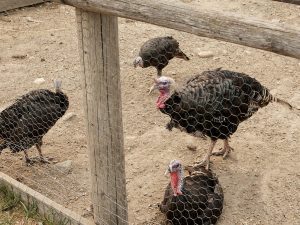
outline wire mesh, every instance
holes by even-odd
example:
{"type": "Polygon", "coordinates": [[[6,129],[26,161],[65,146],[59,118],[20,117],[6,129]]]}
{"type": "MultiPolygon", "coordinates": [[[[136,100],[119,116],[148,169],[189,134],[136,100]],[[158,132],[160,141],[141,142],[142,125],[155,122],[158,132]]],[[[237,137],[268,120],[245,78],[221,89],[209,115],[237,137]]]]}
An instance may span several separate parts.
{"type": "MultiPolygon", "coordinates": [[[[224,69],[214,70],[219,67],[228,68],[232,71],[240,71],[250,74],[275,93],[274,95],[297,105],[298,99],[297,74],[298,62],[263,52],[203,38],[126,19],[119,19],[120,54],[124,131],[126,162],[126,184],[128,204],[129,224],[215,224],[218,218],[218,224],[272,224],[270,217],[278,224],[293,224],[297,224],[296,202],[290,193],[297,193],[297,183],[294,166],[282,165],[282,160],[295,166],[297,157],[290,159],[290,154],[296,153],[299,142],[298,118],[295,113],[274,104],[257,111],[257,102],[268,99],[269,92],[257,85],[256,81],[224,69]],[[165,187],[171,178],[162,176],[170,159],[179,158],[184,166],[200,161],[210,148],[208,144],[211,137],[216,139],[235,133],[230,145],[237,150],[224,162],[215,157],[210,158],[211,166],[222,181],[219,183],[214,174],[201,167],[189,175],[184,176],[183,188],[189,190],[175,197],[171,185],[165,187]],[[160,49],[155,48],[148,54],[144,64],[135,59],[139,54],[140,48],[146,42],[155,37],[168,37],[172,44],[160,49]],[[158,96],[157,92],[148,95],[150,86],[160,84],[165,87],[170,86],[169,98],[157,103],[158,96]],[[183,101],[179,104],[177,99],[166,102],[176,90],[183,101]],[[223,187],[226,201],[226,209],[221,216],[223,196],[220,183],[223,187]],[[138,64],[148,68],[133,68],[133,60],[138,64]],[[281,207],[281,202],[289,202],[289,207],[285,208],[281,207]],[[250,116],[254,111],[256,115],[241,123],[245,118],[250,116]],[[163,198],[167,199],[167,203],[162,207],[163,198]],[[288,74],[290,78],[283,78],[281,74],[288,74]],[[277,172],[271,172],[274,167],[279,168],[277,172]],[[179,111],[172,115],[169,110],[179,111]],[[201,71],[208,71],[200,76],[201,71]],[[199,139],[206,135],[206,140],[199,139]]],[[[11,154],[8,148],[2,151],[0,169],[4,172],[63,205],[92,220],[97,220],[104,224],[115,224],[114,216],[122,219],[127,204],[121,202],[115,202],[106,189],[98,189],[99,193],[103,193],[103,200],[115,204],[112,208],[105,207],[103,211],[112,219],[106,220],[100,217],[93,218],[91,209],[90,176],[85,129],[87,121],[84,120],[79,58],[77,54],[77,37],[74,8],[48,4],[46,6],[18,11],[8,15],[11,22],[1,22],[5,32],[0,64],[1,92],[0,107],[4,109],[13,104],[15,99],[33,90],[40,88],[56,93],[51,81],[58,77],[62,79],[61,91],[68,96],[69,106],[63,117],[59,118],[44,136],[42,151],[51,164],[43,164],[38,162],[29,167],[25,167],[23,152],[11,154]],[[72,159],[72,170],[65,171],[55,164],[72,159]],[[33,79],[44,76],[46,82],[40,85],[32,84],[33,79]],[[25,51],[25,58],[11,58],[15,54],[19,54],[25,51]],[[3,49],[8,46],[12,46],[9,50],[3,49]],[[24,43],[28,43],[28,47],[24,47],[24,43]]],[[[238,5],[241,13],[256,14],[258,5],[260,14],[265,14],[269,10],[259,0],[244,6],[242,0],[230,5],[227,0],[229,11],[235,11],[238,5]]],[[[276,9],[285,21],[295,23],[288,12],[276,9]]],[[[101,181],[116,192],[120,191],[108,177],[101,181]]],[[[210,1],[200,1],[207,9],[212,6],[210,1]]],[[[215,7],[223,10],[220,1],[215,1],[215,7]]],[[[29,151],[30,157],[37,152],[33,146],[29,151]]],[[[199,1],[191,1],[187,4],[200,5],[199,1]]],[[[37,108],[47,108],[45,101],[37,108]]],[[[98,130],[105,137],[107,130],[98,130]]],[[[36,140],[29,142],[21,142],[29,145],[36,140]]],[[[103,207],[96,203],[93,207],[103,207]]],[[[28,121],[37,121],[30,117],[28,121]]],[[[268,19],[274,18],[267,14],[268,19]]],[[[219,147],[219,141],[214,148],[219,147]]]]}
{"type": "Polygon", "coordinates": [[[163,200],[159,207],[160,207],[161,212],[165,213],[168,222],[175,225],[196,224],[216,224],[216,223],[222,212],[223,206],[223,201],[224,197],[222,188],[216,176],[209,170],[207,170],[203,167],[199,167],[195,170],[187,177],[183,177],[184,175],[183,167],[179,160],[172,160],[167,171],[171,174],[171,183],[167,186],[163,200]]]}

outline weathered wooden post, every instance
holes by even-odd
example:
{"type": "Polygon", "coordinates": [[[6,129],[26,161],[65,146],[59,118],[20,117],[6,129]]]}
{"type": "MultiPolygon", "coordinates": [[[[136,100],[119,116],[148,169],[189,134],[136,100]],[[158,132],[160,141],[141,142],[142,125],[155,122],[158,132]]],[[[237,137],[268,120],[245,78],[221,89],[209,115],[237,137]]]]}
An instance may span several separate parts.
{"type": "Polygon", "coordinates": [[[94,211],[95,224],[105,224],[127,225],[127,212],[126,189],[123,144],[123,133],[121,103],[120,78],[118,36],[118,24],[117,17],[103,14],[90,12],[79,9],[76,12],[77,15],[79,44],[79,50],[81,59],[83,74],[83,83],[85,107],[88,136],[88,144],[92,184],[92,199],[94,211]]]}

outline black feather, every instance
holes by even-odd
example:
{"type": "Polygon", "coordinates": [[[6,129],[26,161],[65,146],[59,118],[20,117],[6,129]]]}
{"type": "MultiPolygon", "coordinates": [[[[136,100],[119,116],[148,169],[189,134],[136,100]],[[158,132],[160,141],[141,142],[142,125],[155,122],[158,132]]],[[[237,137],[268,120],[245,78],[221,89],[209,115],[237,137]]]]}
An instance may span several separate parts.
{"type": "Polygon", "coordinates": [[[174,197],[170,182],[166,188],[164,198],[160,206],[160,210],[165,214],[168,222],[173,225],[196,225],[215,224],[222,213],[224,196],[223,193],[222,188],[218,180],[212,172],[201,168],[201,172],[197,172],[191,175],[184,178],[183,185],[182,195],[175,196],[174,197]]]}
{"type": "Polygon", "coordinates": [[[186,60],[190,59],[183,53],[179,47],[179,44],[177,40],[170,36],[166,36],[168,37],[159,37],[151,39],[144,43],[141,47],[139,54],[143,61],[143,67],[145,68],[151,66],[156,67],[159,72],[159,70],[161,71],[164,67],[168,65],[169,61],[170,60],[175,57],[180,58],[182,58],[186,60]]]}
{"type": "Polygon", "coordinates": [[[43,137],[48,131],[57,121],[60,118],[64,115],[69,105],[68,97],[62,91],[53,92],[49,90],[42,89],[32,91],[24,95],[20,98],[16,100],[16,102],[4,110],[0,114],[0,138],[2,142],[0,146],[0,151],[8,147],[14,152],[25,150],[36,144],[41,143],[43,137]]]}
{"type": "Polygon", "coordinates": [[[206,71],[189,79],[185,85],[180,90],[176,90],[165,103],[165,108],[159,110],[170,116],[173,122],[173,126],[192,134],[198,131],[214,139],[226,139],[236,131],[239,123],[251,117],[258,109],[267,105],[273,98],[268,89],[263,86],[255,79],[245,74],[226,70],[219,69],[211,71],[206,71]]]}

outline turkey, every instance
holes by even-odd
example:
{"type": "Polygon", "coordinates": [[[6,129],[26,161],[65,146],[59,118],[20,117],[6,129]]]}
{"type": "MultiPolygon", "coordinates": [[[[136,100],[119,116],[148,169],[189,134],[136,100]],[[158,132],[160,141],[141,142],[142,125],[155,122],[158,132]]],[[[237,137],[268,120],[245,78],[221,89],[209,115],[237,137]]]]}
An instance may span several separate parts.
{"type": "Polygon", "coordinates": [[[179,160],[172,160],[169,165],[168,171],[170,175],[171,181],[166,188],[163,201],[159,206],[161,212],[165,214],[169,224],[176,225],[207,225],[216,224],[216,223],[222,212],[224,195],[223,194],[222,188],[217,179],[210,170],[206,170],[204,167],[200,167],[188,176],[184,177],[183,168],[179,160]]]}
{"type": "Polygon", "coordinates": [[[60,118],[64,115],[69,105],[68,97],[61,91],[61,81],[56,80],[54,83],[56,91],[54,92],[45,89],[35,90],[28,93],[16,100],[14,104],[3,110],[0,114],[0,154],[3,149],[8,148],[13,152],[24,151],[26,163],[34,163],[28,156],[27,150],[34,145],[35,145],[38,151],[41,162],[48,162],[43,156],[41,149],[42,143],[42,138],[57,121],[60,118]]]}
{"type": "Polygon", "coordinates": [[[147,41],[142,45],[140,50],[139,55],[134,61],[133,63],[134,67],[141,66],[139,67],[145,68],[151,66],[155,67],[157,70],[157,75],[161,77],[162,71],[162,69],[168,65],[169,61],[170,60],[175,57],[184,59],[185,60],[189,60],[189,58],[183,53],[179,47],[179,43],[173,37],[169,36],[165,37],[159,37],[151,39],[147,41]]]}
{"type": "Polygon", "coordinates": [[[208,169],[211,155],[222,155],[224,159],[232,149],[229,144],[228,139],[237,129],[239,124],[249,118],[262,107],[266,106],[271,102],[277,102],[286,106],[291,109],[293,108],[290,104],[271,95],[268,89],[260,84],[257,80],[245,74],[226,70],[218,69],[210,71],[205,71],[189,79],[183,87],[171,93],[171,87],[174,83],[174,79],[163,76],[155,79],[155,84],[151,87],[150,94],[153,90],[158,89],[160,93],[156,103],[157,108],[163,113],[169,115],[172,120],[166,125],[170,131],[174,127],[186,132],[195,136],[208,136],[211,140],[211,144],[204,159],[200,164],[206,164],[208,169]],[[213,153],[213,149],[218,139],[224,140],[224,146],[222,150],[213,153]]]}

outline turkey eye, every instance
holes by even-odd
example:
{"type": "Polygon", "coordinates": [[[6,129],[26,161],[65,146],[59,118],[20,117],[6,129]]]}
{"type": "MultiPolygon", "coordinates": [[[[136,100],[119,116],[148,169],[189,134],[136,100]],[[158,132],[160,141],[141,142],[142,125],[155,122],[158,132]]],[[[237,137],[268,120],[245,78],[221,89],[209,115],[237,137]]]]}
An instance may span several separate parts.
{"type": "Polygon", "coordinates": [[[167,82],[165,81],[161,83],[164,85],[167,85],[167,82]]]}

